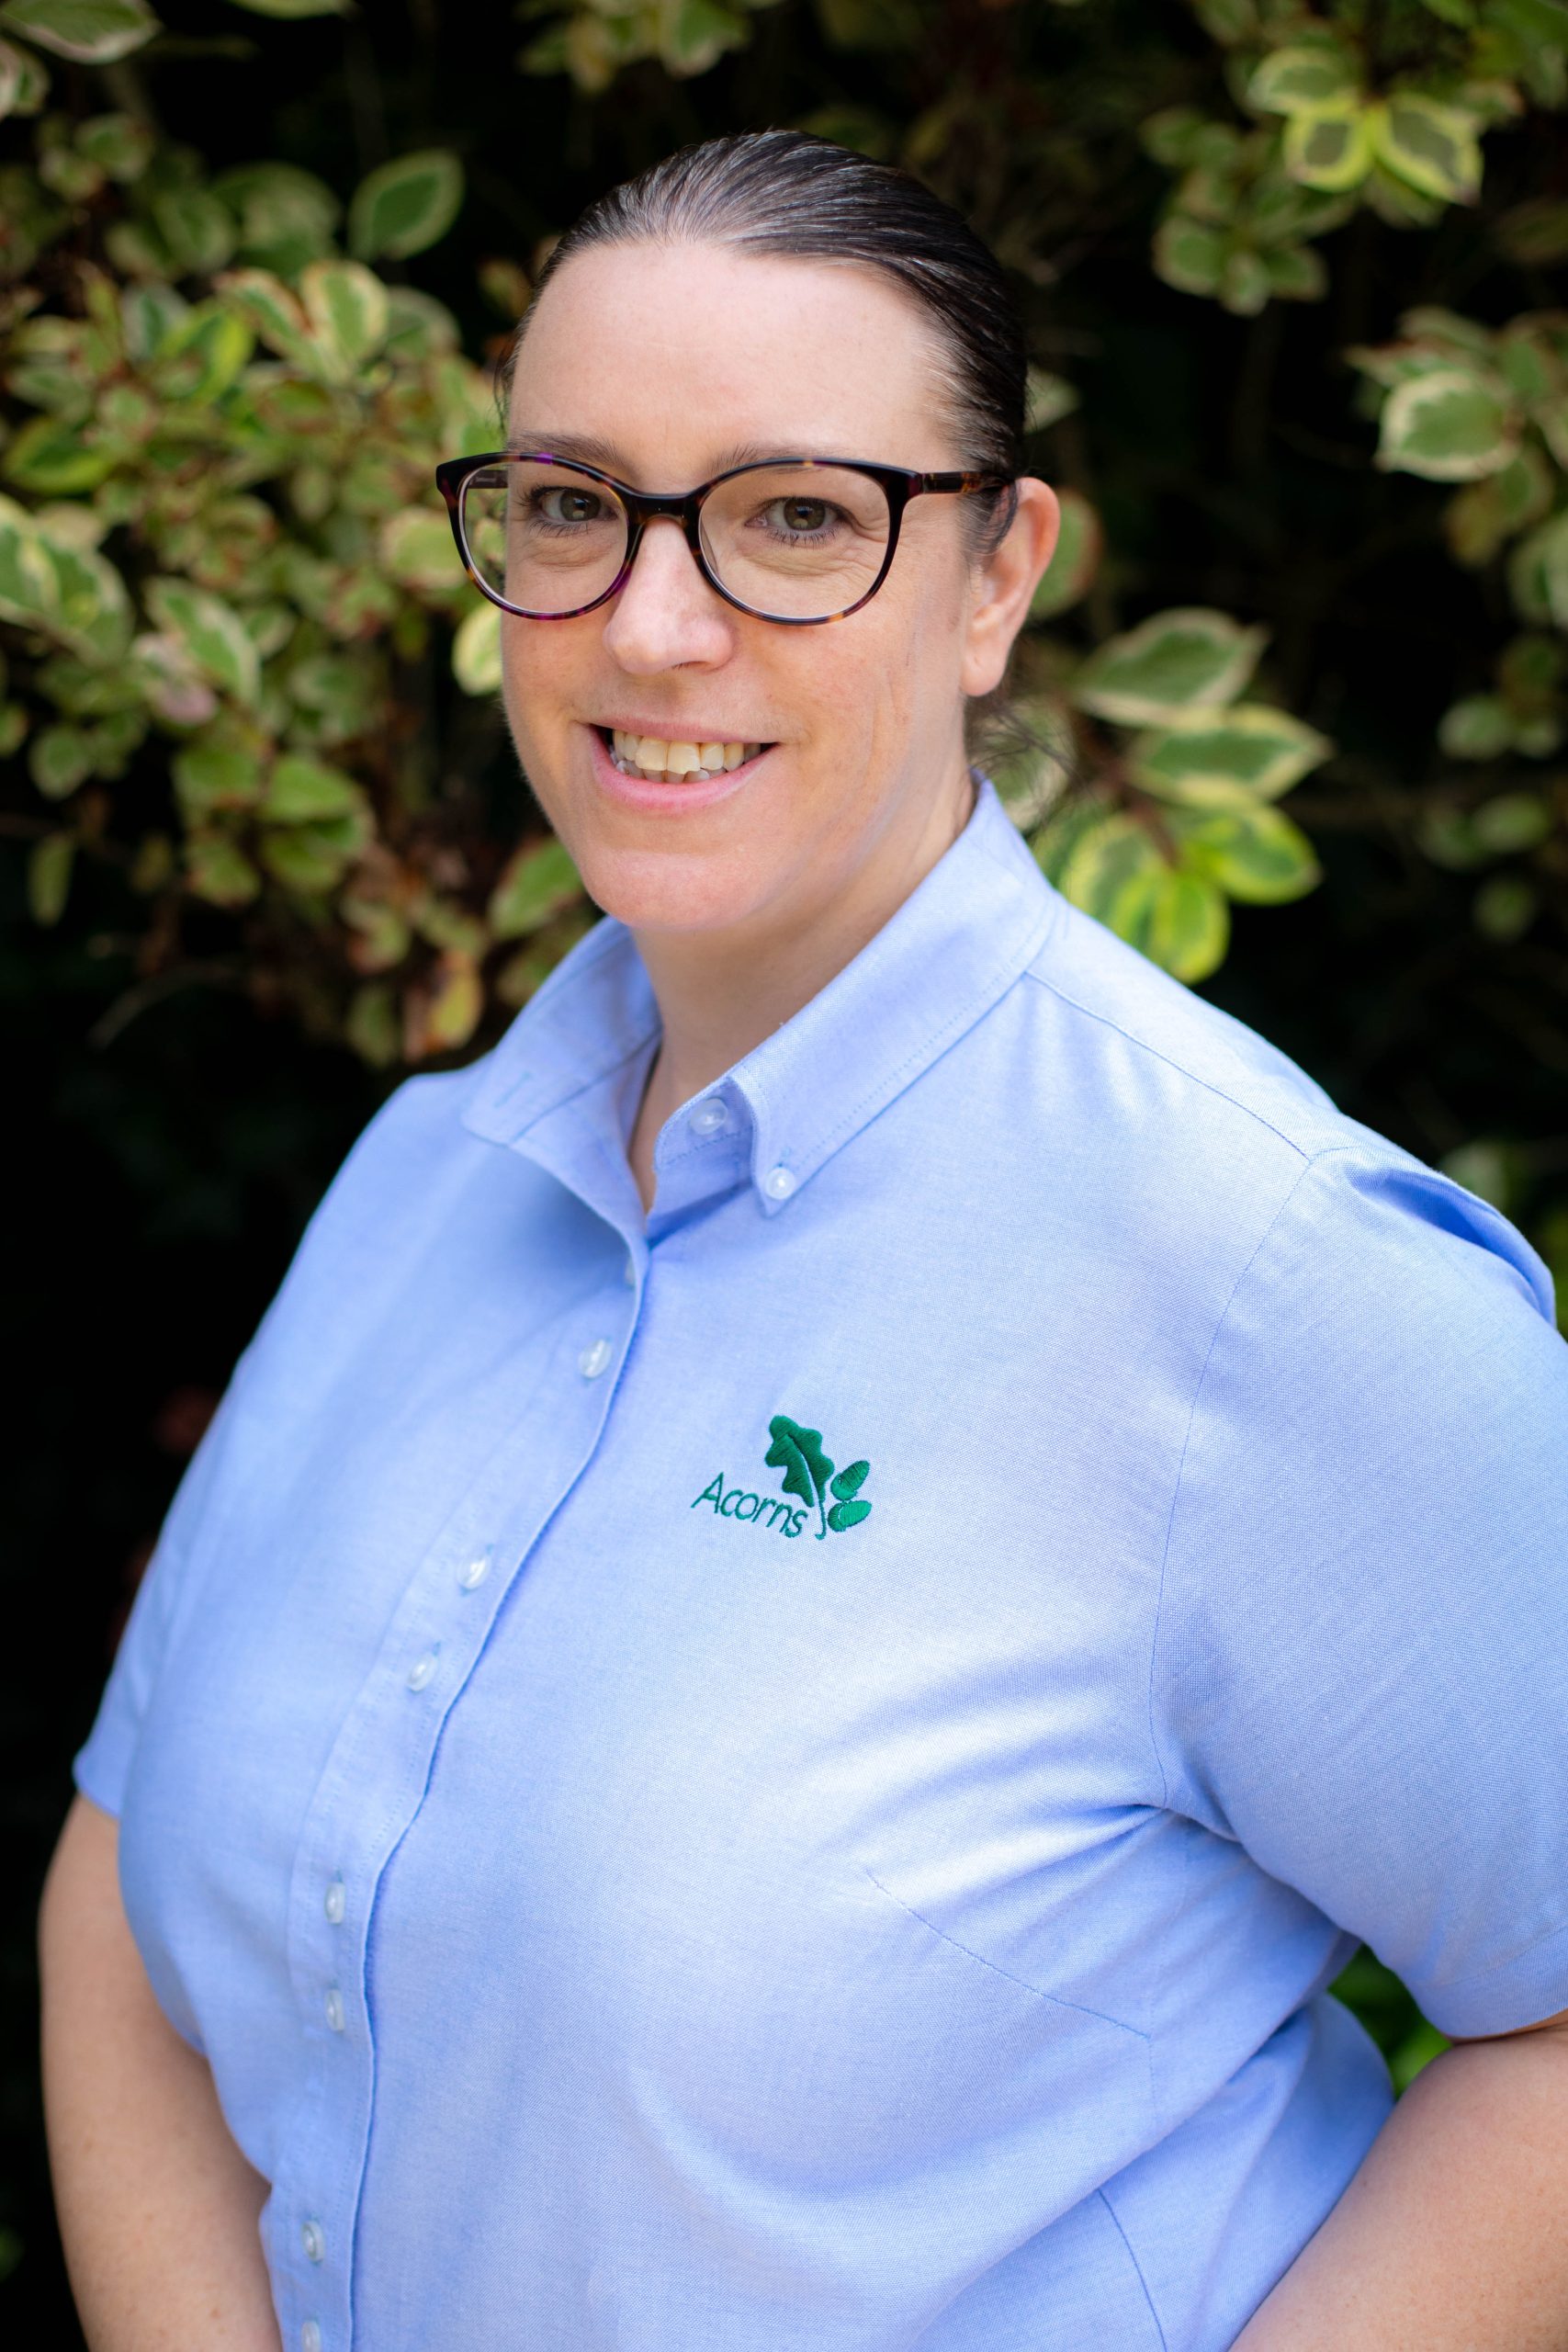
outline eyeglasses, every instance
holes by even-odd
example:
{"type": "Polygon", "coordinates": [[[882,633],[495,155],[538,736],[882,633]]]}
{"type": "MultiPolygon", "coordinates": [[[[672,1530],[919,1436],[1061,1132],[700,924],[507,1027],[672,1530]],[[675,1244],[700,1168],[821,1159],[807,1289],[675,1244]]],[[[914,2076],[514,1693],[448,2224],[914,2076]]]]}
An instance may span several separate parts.
{"type": "Polygon", "coordinates": [[[818,625],[846,617],[865,605],[888,576],[908,502],[921,494],[966,495],[1010,487],[1010,477],[969,471],[923,472],[861,461],[784,457],[735,468],[685,493],[644,493],[594,468],[537,452],[482,454],[446,462],[435,469],[460,556],[470,579],[495,605],[532,620],[573,617],[592,611],[616,594],[629,575],[647,523],[660,516],[678,521],[704,580],[729,605],[753,616],[788,626],[818,625]]]}

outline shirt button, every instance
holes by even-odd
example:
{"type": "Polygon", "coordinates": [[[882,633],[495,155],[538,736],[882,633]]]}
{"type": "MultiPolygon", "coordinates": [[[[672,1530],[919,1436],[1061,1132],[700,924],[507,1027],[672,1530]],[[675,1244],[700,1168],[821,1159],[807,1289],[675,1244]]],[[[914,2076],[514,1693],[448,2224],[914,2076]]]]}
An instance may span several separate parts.
{"type": "Polygon", "coordinates": [[[315,2321],[308,2320],[301,2325],[300,2335],[301,2352],[322,2352],[322,2337],[321,2328],[315,2321]]]}
{"type": "Polygon", "coordinates": [[[342,1923],[345,1916],[346,1903],[345,1888],[342,1877],[338,1876],[329,1883],[324,1894],[323,1907],[327,1920],[334,1926],[342,1923]]]}
{"type": "Polygon", "coordinates": [[[698,1103],[691,1114],[690,1124],[694,1133],[702,1136],[714,1136],[729,1125],[729,1113],[724,1102],[717,1098],[710,1097],[698,1103]]]}
{"type": "Polygon", "coordinates": [[[768,1198],[778,1201],[787,1199],[795,1189],[796,1178],[787,1168],[777,1166],[767,1172],[762,1180],[761,1189],[768,1198]]]}
{"type": "Polygon", "coordinates": [[[412,1691],[419,1692],[427,1688],[436,1673],[438,1661],[435,1651],[429,1651],[423,1655],[409,1670],[406,1679],[407,1686],[412,1691]]]}
{"type": "Polygon", "coordinates": [[[311,2262],[319,2264],[324,2259],[325,2248],[324,2233],[319,2222],[312,2219],[304,2222],[301,2231],[301,2239],[305,2253],[311,2262]]]}
{"type": "Polygon", "coordinates": [[[324,2002],[325,2017],[330,2029],[335,2033],[342,2033],[345,2027],[345,2008],[341,1991],[334,1986],[328,1990],[324,2002]]]}
{"type": "Polygon", "coordinates": [[[466,1564],[458,1572],[457,1580],[461,1589],[467,1591],[475,1589],[485,1578],[491,1564],[492,1552],[488,1549],[466,1564]]]}
{"type": "Polygon", "coordinates": [[[579,1358],[579,1369],[584,1378],[592,1380],[601,1375],[608,1366],[614,1354],[613,1343],[607,1339],[600,1339],[583,1350],[579,1358]]]}

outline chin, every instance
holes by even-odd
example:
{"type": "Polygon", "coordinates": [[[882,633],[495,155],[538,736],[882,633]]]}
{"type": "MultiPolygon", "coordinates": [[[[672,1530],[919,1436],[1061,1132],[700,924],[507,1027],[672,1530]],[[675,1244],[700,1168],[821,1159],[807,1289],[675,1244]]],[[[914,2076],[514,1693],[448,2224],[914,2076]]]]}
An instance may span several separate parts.
{"type": "Polygon", "coordinates": [[[740,924],[760,910],[770,895],[753,860],[725,854],[619,849],[579,843],[576,862],[592,903],[633,930],[694,933],[721,931],[740,924]]]}

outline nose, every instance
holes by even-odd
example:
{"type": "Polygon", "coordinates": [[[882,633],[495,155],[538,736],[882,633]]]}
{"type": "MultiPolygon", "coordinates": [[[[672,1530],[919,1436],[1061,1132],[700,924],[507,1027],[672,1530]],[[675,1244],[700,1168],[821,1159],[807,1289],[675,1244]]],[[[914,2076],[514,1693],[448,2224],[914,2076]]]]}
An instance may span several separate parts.
{"type": "Polygon", "coordinates": [[[735,642],[729,609],[703,579],[680,524],[671,517],[657,517],[646,524],[629,577],[610,605],[604,635],[605,646],[619,665],[635,674],[651,674],[680,666],[715,666],[727,659],[735,642]]]}

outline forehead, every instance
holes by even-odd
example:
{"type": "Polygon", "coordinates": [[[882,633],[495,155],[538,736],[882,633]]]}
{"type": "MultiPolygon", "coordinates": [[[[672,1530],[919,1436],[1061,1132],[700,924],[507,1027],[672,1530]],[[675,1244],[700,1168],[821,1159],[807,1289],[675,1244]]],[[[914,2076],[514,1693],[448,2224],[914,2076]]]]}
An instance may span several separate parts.
{"type": "Polygon", "coordinates": [[[755,255],[721,246],[640,244],[591,248],[565,264],[531,314],[513,377],[510,429],[547,447],[550,434],[593,441],[641,487],[682,487],[724,469],[739,451],[843,455],[931,469],[957,462],[942,393],[940,346],[917,303],[877,270],[793,256],[755,255]]]}

